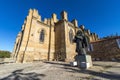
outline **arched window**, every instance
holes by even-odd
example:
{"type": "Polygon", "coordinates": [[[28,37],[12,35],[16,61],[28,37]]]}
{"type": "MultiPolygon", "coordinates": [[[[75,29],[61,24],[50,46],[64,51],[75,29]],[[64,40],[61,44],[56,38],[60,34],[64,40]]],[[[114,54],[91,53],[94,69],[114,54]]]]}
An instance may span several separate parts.
{"type": "Polygon", "coordinates": [[[73,41],[73,31],[74,30],[70,29],[69,34],[69,40],[71,44],[73,41]]]}
{"type": "Polygon", "coordinates": [[[44,30],[41,30],[40,35],[40,42],[44,42],[45,32],[44,30]]]}

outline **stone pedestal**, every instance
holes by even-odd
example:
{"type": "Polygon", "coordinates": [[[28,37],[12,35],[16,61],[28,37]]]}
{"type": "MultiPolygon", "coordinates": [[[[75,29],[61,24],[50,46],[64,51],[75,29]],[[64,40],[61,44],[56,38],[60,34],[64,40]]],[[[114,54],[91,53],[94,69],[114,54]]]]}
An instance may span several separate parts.
{"type": "Polygon", "coordinates": [[[89,55],[77,55],[75,59],[76,59],[78,67],[83,69],[87,69],[93,66],[91,56],[89,55]]]}
{"type": "Polygon", "coordinates": [[[77,61],[74,61],[69,63],[71,64],[69,65],[73,66],[77,66],[77,61]]]}

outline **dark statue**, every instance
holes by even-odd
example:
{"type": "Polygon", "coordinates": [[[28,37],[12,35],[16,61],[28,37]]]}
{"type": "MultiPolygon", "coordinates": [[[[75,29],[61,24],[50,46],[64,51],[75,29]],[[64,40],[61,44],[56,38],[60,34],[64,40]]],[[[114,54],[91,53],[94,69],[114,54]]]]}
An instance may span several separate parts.
{"type": "Polygon", "coordinates": [[[80,30],[78,30],[75,36],[74,41],[76,44],[76,51],[78,54],[79,55],[85,55],[86,53],[85,49],[89,46],[89,40],[87,36],[80,30]]]}

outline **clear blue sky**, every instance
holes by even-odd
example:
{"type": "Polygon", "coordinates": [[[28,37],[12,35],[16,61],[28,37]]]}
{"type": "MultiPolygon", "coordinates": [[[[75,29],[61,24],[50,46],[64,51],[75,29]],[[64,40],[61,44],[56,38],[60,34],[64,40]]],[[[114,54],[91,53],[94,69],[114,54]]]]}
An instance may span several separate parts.
{"type": "Polygon", "coordinates": [[[78,20],[79,25],[84,24],[86,28],[90,29],[92,33],[93,32],[95,32],[100,36],[98,37],[103,37],[109,35],[117,33],[120,34],[120,0],[0,0],[0,50],[7,50],[12,51],[13,49],[15,40],[18,33],[21,29],[22,23],[23,25],[24,20],[28,13],[28,11],[31,7],[32,9],[34,8],[40,11],[39,12],[39,13],[42,17],[42,19],[51,17],[51,15],[53,12],[57,14],[59,19],[60,17],[60,13],[63,9],[64,10],[68,12],[68,17],[70,22],[74,18],[78,20]]]}

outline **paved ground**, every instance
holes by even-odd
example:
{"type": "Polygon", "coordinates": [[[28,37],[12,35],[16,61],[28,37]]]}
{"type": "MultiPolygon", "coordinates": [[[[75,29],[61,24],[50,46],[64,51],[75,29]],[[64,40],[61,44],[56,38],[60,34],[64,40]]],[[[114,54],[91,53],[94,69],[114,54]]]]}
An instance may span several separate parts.
{"type": "Polygon", "coordinates": [[[26,63],[22,64],[14,63],[4,64],[0,64],[0,80],[120,80],[120,63],[118,62],[102,62],[96,61],[98,62],[93,62],[94,66],[91,68],[87,70],[82,70],[76,67],[71,67],[68,63],[58,62],[42,62],[26,63]]]}

